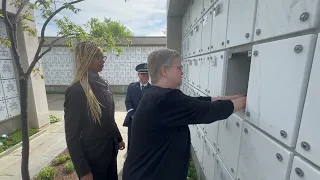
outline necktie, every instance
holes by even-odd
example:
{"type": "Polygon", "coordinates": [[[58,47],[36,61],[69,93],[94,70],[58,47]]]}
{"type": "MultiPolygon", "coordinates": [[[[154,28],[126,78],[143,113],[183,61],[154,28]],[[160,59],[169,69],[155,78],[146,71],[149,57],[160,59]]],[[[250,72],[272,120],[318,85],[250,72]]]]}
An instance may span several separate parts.
{"type": "Polygon", "coordinates": [[[142,91],[145,87],[143,84],[141,87],[141,89],[142,91]]]}

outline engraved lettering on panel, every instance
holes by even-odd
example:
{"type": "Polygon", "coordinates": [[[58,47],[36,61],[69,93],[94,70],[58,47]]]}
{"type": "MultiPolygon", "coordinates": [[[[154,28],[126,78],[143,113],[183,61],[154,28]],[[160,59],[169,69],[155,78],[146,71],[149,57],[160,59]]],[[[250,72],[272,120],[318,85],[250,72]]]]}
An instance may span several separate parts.
{"type": "Polygon", "coordinates": [[[17,97],[18,95],[17,87],[15,79],[10,79],[8,80],[2,80],[2,84],[4,92],[4,95],[6,99],[14,97],[17,97]]]}
{"type": "Polygon", "coordinates": [[[19,115],[20,113],[20,108],[19,97],[15,97],[17,98],[8,99],[6,100],[6,104],[8,112],[9,117],[13,117],[19,115]]]}
{"type": "MultiPolygon", "coordinates": [[[[4,91],[3,91],[2,84],[0,83],[0,100],[4,100],[5,99],[4,91]]],[[[1,82],[1,81],[0,81],[1,82]]]]}
{"type": "Polygon", "coordinates": [[[9,48],[8,48],[4,45],[0,45],[0,59],[8,59],[6,60],[12,59],[11,53],[9,48]]]}
{"type": "Polygon", "coordinates": [[[13,67],[12,60],[1,60],[0,63],[0,73],[1,71],[0,75],[1,79],[7,79],[14,78],[15,76],[13,67]]]}
{"type": "Polygon", "coordinates": [[[7,38],[7,31],[5,26],[4,19],[1,18],[0,21],[0,37],[3,38],[7,38]]]}
{"type": "Polygon", "coordinates": [[[8,115],[6,105],[4,100],[0,101],[0,121],[4,120],[8,118],[8,115]]]}

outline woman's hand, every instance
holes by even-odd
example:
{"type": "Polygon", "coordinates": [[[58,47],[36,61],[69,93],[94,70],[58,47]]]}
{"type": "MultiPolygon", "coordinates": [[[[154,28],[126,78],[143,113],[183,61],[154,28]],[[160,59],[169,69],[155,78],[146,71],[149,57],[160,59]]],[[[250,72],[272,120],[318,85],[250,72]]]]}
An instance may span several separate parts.
{"type": "Polygon", "coordinates": [[[80,178],[80,180],[93,180],[93,176],[91,172],[86,175],[80,178]]]}
{"type": "Polygon", "coordinates": [[[119,150],[124,150],[125,148],[125,144],[122,140],[119,144],[119,150]]]}
{"type": "Polygon", "coordinates": [[[246,106],[246,102],[247,98],[245,97],[240,97],[242,98],[238,98],[233,100],[232,101],[234,105],[234,112],[236,112],[240,110],[245,108],[246,106]]]}
{"type": "Polygon", "coordinates": [[[239,94],[237,95],[228,96],[220,97],[211,97],[211,101],[213,102],[219,100],[233,100],[245,97],[248,95],[244,94],[239,94]]]}

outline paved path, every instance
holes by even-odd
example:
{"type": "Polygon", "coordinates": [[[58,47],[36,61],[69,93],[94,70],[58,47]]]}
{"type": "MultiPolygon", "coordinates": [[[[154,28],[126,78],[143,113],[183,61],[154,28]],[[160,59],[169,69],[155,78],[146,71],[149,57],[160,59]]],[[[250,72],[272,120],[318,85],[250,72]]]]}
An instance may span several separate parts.
{"type": "MultiPolygon", "coordinates": [[[[41,169],[49,163],[59,154],[66,148],[66,144],[64,134],[64,124],[63,121],[50,125],[41,130],[44,132],[30,142],[30,152],[29,171],[31,177],[35,176],[41,169]]],[[[21,173],[20,169],[21,165],[21,147],[20,147],[8,155],[0,159],[0,180],[21,180],[21,173]]],[[[122,125],[126,112],[124,104],[124,95],[115,95],[116,111],[115,118],[121,133],[125,142],[127,142],[127,128],[123,127],[122,125]]],[[[48,99],[50,114],[59,117],[63,118],[63,109],[64,95],[48,95],[48,99]]],[[[125,158],[124,157],[126,150],[122,151],[119,151],[118,160],[118,171],[119,173],[122,169],[125,158]]]]}

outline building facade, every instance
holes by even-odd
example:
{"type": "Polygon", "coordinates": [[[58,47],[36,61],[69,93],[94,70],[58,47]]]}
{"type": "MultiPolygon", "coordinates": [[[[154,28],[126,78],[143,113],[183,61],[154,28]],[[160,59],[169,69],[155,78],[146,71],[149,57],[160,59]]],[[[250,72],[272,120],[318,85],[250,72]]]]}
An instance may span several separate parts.
{"type": "MultiPolygon", "coordinates": [[[[166,37],[131,37],[129,38],[133,43],[129,46],[124,46],[118,45],[123,49],[123,53],[118,56],[113,53],[105,53],[106,61],[104,68],[100,75],[106,79],[109,83],[113,92],[124,93],[128,84],[132,82],[138,81],[137,73],[135,70],[136,65],[147,62],[147,57],[149,53],[160,48],[166,47],[166,37]]],[[[66,47],[65,48],[62,40],[48,53],[42,59],[43,72],[47,91],[63,92],[67,86],[71,84],[74,78],[74,56],[72,52],[66,47]]],[[[47,37],[49,43],[53,38],[47,37]]],[[[42,50],[44,50],[48,47],[46,47],[42,50]]]]}
{"type": "Polygon", "coordinates": [[[281,0],[246,0],[242,1],[232,0],[167,0],[167,47],[180,51],[183,57],[184,78],[181,90],[186,94],[192,96],[223,96],[243,93],[247,93],[247,106],[243,111],[235,113],[225,120],[205,125],[190,125],[192,148],[192,156],[196,164],[199,179],[216,180],[309,180],[320,179],[320,146],[318,138],[320,133],[317,129],[320,125],[317,110],[320,105],[320,80],[320,50],[319,30],[320,20],[320,0],[291,1],[281,0]]]}

